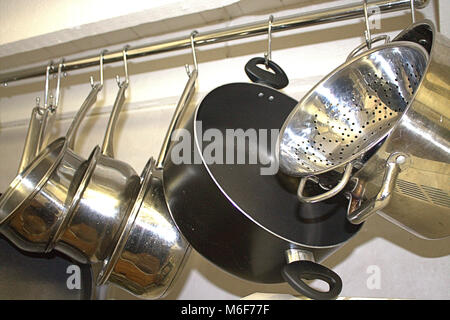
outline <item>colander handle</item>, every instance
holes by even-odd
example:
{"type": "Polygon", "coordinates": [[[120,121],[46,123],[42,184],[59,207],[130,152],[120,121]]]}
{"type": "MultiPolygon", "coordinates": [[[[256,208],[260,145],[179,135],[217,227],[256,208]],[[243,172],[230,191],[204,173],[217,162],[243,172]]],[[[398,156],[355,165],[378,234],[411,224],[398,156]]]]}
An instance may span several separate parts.
{"type": "Polygon", "coordinates": [[[349,205],[348,220],[353,224],[360,224],[377,211],[381,210],[387,206],[391,198],[392,194],[398,175],[401,170],[401,165],[406,162],[406,157],[404,154],[396,153],[389,157],[386,164],[386,169],[380,190],[374,198],[361,204],[358,209],[357,209],[350,213],[351,207],[349,205]]]}
{"type": "MultiPolygon", "coordinates": [[[[363,49],[367,47],[367,43],[365,42],[364,42],[351,51],[346,60],[347,61],[349,61],[351,59],[358,53],[363,49]]],[[[380,35],[382,36],[378,36],[371,39],[371,43],[377,42],[380,41],[385,40],[385,43],[389,43],[390,41],[390,37],[387,35],[380,35]]]]}
{"type": "Polygon", "coordinates": [[[338,184],[334,187],[326,192],[318,195],[307,197],[303,195],[304,189],[307,181],[312,179],[309,177],[305,177],[300,180],[300,182],[297,193],[297,196],[300,201],[306,203],[313,203],[322,201],[330,198],[338,194],[346,185],[350,179],[353,167],[353,163],[348,163],[345,168],[342,178],[338,184]]]}

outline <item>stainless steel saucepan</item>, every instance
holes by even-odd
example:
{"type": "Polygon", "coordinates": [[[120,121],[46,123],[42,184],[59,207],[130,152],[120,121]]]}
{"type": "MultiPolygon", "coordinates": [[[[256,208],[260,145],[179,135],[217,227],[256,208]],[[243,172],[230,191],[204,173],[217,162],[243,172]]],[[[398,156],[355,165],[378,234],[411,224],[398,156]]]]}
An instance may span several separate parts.
{"type": "Polygon", "coordinates": [[[55,116],[59,100],[60,85],[61,77],[61,68],[63,64],[63,59],[58,68],[58,73],[56,91],[56,100],[54,104],[49,102],[49,85],[50,71],[54,66],[50,63],[46,70],[45,84],[44,101],[44,107],[40,106],[40,99],[36,97],[36,105],[32,110],[29,125],[18,170],[19,175],[26,167],[26,166],[32,162],[47,143],[55,116]]]}
{"type": "Polygon", "coordinates": [[[62,223],[67,212],[68,206],[76,192],[80,181],[84,173],[83,159],[72,151],[77,131],[82,120],[90,108],[96,101],[97,95],[103,86],[102,82],[94,85],[75,117],[65,136],[54,141],[48,146],[16,177],[0,198],[0,231],[21,249],[33,252],[45,252],[51,250],[52,239],[62,223]]]}
{"type": "Polygon", "coordinates": [[[108,124],[101,149],[97,146],[94,150],[79,188],[73,198],[66,218],[59,231],[54,237],[53,242],[56,250],[64,252],[78,261],[87,261],[91,263],[106,262],[109,258],[127,219],[139,189],[140,181],[139,176],[131,166],[124,162],[113,158],[114,154],[113,147],[113,136],[119,115],[125,100],[125,93],[129,83],[126,65],[126,48],[123,52],[125,65],[126,77],[123,82],[118,81],[119,89],[108,124]]]}
{"type": "Polygon", "coordinates": [[[361,170],[354,175],[358,182],[351,196],[360,202],[358,206],[349,208],[349,222],[360,223],[379,210],[384,217],[418,236],[429,239],[438,239],[450,236],[450,114],[449,110],[450,94],[450,40],[437,32],[432,21],[425,20],[412,25],[398,35],[394,41],[408,41],[422,46],[428,51],[430,56],[421,81],[411,102],[387,139],[361,170]]]}
{"type": "Polygon", "coordinates": [[[193,40],[195,31],[191,35],[191,41],[194,63],[194,69],[191,73],[186,65],[189,78],[175,110],[156,163],[152,157],[147,163],[141,175],[141,186],[132,208],[127,222],[109,260],[106,260],[106,265],[100,274],[98,283],[102,284],[108,282],[121,287],[135,295],[147,299],[155,299],[163,297],[169,292],[171,285],[179,274],[190,252],[190,246],[177,227],[167,206],[162,183],[162,176],[166,156],[171,140],[171,134],[181,114],[189,103],[195,91],[195,86],[198,74],[196,57],[193,40]]]}

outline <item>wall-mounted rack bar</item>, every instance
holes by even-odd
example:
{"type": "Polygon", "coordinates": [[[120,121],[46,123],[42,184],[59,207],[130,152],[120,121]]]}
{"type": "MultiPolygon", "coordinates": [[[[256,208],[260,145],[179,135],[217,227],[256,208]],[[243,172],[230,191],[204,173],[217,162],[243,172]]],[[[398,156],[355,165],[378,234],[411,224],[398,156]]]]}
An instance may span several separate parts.
{"type": "MultiPolygon", "coordinates": [[[[274,19],[272,23],[272,33],[297,28],[357,18],[364,16],[363,4],[362,2],[353,4],[304,13],[296,15],[274,19]]],[[[269,25],[267,20],[254,23],[217,30],[207,32],[196,35],[195,40],[195,46],[201,46],[265,34],[267,34],[269,25]]],[[[190,35],[185,36],[187,37],[174,39],[162,42],[135,47],[130,47],[127,51],[127,59],[132,59],[149,55],[189,48],[191,44],[190,35]]],[[[7,73],[0,74],[0,83],[6,84],[11,82],[45,75],[47,66],[45,65],[16,71],[7,73]]],[[[378,12],[382,13],[398,11],[411,8],[411,0],[377,0],[368,3],[369,16],[375,6],[378,12]]],[[[99,55],[65,61],[63,66],[62,71],[69,71],[93,66],[99,64],[99,55]]],[[[104,64],[122,61],[122,50],[105,53],[104,58],[104,64]]],[[[416,8],[425,8],[428,4],[430,0],[414,0],[414,4],[416,8]]],[[[58,72],[55,67],[52,73],[58,72]]]]}

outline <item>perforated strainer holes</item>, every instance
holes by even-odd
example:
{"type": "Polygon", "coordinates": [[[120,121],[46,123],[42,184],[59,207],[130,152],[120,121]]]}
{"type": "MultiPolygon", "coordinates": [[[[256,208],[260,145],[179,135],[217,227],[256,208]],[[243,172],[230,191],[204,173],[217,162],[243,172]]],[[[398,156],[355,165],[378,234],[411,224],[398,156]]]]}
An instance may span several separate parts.
{"type": "Polygon", "coordinates": [[[315,172],[333,166],[340,165],[364,150],[371,144],[386,134],[405,110],[419,84],[422,70],[426,62],[421,63],[421,69],[415,70],[415,64],[408,61],[408,55],[391,51],[388,55],[380,55],[372,60],[368,58],[331,78],[312,93],[299,110],[296,125],[300,123],[296,130],[305,141],[300,142],[295,153],[299,162],[298,165],[311,172],[315,172]]]}

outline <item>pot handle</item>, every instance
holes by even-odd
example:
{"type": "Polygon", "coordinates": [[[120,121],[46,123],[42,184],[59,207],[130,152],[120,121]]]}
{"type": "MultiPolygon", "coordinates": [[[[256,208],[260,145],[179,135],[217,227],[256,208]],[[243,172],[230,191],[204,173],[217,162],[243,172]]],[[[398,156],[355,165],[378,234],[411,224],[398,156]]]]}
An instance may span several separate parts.
{"type": "Polygon", "coordinates": [[[101,152],[102,154],[111,158],[114,158],[114,150],[113,146],[114,136],[114,132],[116,128],[119,115],[124,103],[125,99],[125,92],[129,84],[125,82],[119,85],[119,90],[114,103],[107,127],[102,145],[101,152]]]}
{"type": "Polygon", "coordinates": [[[76,115],[69,128],[66,134],[67,145],[69,149],[74,149],[75,137],[81,123],[88,111],[93,105],[96,102],[98,94],[103,88],[103,65],[104,55],[107,50],[103,50],[100,55],[99,61],[100,67],[100,81],[101,82],[94,84],[94,80],[92,76],[90,77],[91,89],[90,93],[86,98],[76,115]]]}
{"type": "Polygon", "coordinates": [[[27,133],[21,159],[18,170],[18,173],[21,173],[30,162],[35,158],[39,151],[39,133],[41,130],[45,110],[37,105],[32,111],[27,133]]]}
{"type": "Polygon", "coordinates": [[[307,181],[313,178],[309,177],[303,177],[300,181],[299,188],[298,186],[297,196],[300,201],[304,203],[313,203],[322,201],[332,197],[338,194],[346,185],[350,179],[353,167],[353,163],[348,163],[345,168],[344,173],[341,180],[336,186],[329,190],[321,194],[313,196],[307,197],[303,195],[303,192],[307,181]]]}
{"type": "Polygon", "coordinates": [[[125,92],[129,85],[129,80],[127,62],[127,54],[128,44],[122,49],[124,68],[125,75],[125,79],[120,83],[120,77],[116,74],[116,81],[119,88],[110,116],[102,145],[101,152],[102,154],[111,158],[114,158],[114,147],[113,149],[114,134],[117,124],[119,116],[125,101],[125,92]]]}
{"type": "Polygon", "coordinates": [[[277,64],[271,60],[267,60],[263,57],[256,57],[251,59],[246,63],[245,68],[245,72],[252,82],[257,83],[263,84],[267,85],[276,89],[281,89],[286,87],[289,83],[288,77],[281,67],[277,64]],[[273,72],[261,69],[258,65],[266,65],[269,70],[270,68],[273,72]]]}
{"type": "Polygon", "coordinates": [[[340,293],[342,289],[342,281],[338,274],[324,266],[314,262],[305,260],[303,261],[294,261],[284,266],[282,270],[282,275],[286,282],[298,292],[307,297],[318,300],[327,300],[336,298],[340,293]],[[329,286],[329,290],[325,292],[314,289],[304,282],[302,279],[311,280],[317,279],[325,281],[329,286]]]}
{"type": "Polygon", "coordinates": [[[358,209],[357,209],[350,213],[352,206],[349,206],[347,218],[352,224],[360,224],[377,211],[381,210],[387,206],[391,198],[392,194],[398,175],[401,170],[400,166],[405,163],[407,158],[406,155],[399,153],[394,153],[388,159],[386,165],[386,171],[385,171],[380,190],[374,198],[361,204],[358,209]]]}
{"type": "Polygon", "coordinates": [[[97,82],[92,88],[89,94],[85,100],[77,113],[68,130],[66,134],[67,143],[69,148],[73,150],[75,142],[75,137],[81,122],[92,105],[96,102],[97,98],[98,92],[102,89],[103,85],[97,82]]]}
{"type": "Polygon", "coordinates": [[[155,169],[163,169],[164,163],[169,147],[171,141],[171,137],[180,116],[184,111],[187,107],[195,91],[195,87],[198,74],[198,67],[196,54],[194,37],[198,33],[195,29],[190,35],[192,55],[194,68],[191,72],[188,65],[186,63],[185,67],[189,78],[181,95],[173,115],[168,129],[165,136],[159,155],[156,161],[155,169]]]}
{"type": "Polygon", "coordinates": [[[170,123],[169,127],[163,142],[161,150],[156,162],[156,169],[163,169],[165,159],[168,151],[171,140],[171,136],[180,117],[180,116],[187,107],[190,101],[194,94],[195,90],[196,81],[198,76],[198,71],[199,70],[195,69],[189,74],[189,78],[182,93],[178,102],[170,123]]]}

